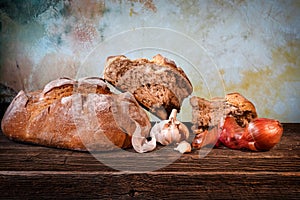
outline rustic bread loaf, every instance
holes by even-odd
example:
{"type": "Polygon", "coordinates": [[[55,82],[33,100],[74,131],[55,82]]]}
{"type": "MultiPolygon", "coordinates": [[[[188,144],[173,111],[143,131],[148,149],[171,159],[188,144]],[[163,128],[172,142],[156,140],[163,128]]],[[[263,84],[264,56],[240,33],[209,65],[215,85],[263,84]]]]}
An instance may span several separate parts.
{"type": "Polygon", "coordinates": [[[140,104],[145,108],[157,116],[162,119],[167,119],[173,109],[179,110],[184,99],[192,93],[193,89],[190,81],[182,69],[176,66],[174,62],[158,54],[159,55],[154,56],[152,60],[142,59],[131,60],[124,56],[114,56],[108,57],[106,63],[104,71],[104,79],[106,80],[114,86],[122,91],[127,91],[131,92],[140,104]]]}
{"type": "Polygon", "coordinates": [[[228,116],[234,117],[236,121],[241,127],[245,127],[248,123],[257,117],[256,109],[253,104],[239,93],[230,93],[225,96],[225,98],[215,98],[211,100],[206,100],[206,99],[194,96],[190,98],[190,103],[192,107],[192,122],[193,124],[192,129],[195,134],[201,133],[219,124],[221,120],[228,116]]]}
{"type": "Polygon", "coordinates": [[[75,150],[105,151],[120,148],[126,148],[131,147],[131,137],[136,127],[136,123],[142,127],[143,135],[147,136],[150,130],[151,126],[148,116],[130,93],[125,93],[117,95],[112,93],[101,78],[83,78],[77,81],[66,78],[55,80],[46,85],[42,91],[27,93],[20,91],[8,108],[2,120],[1,125],[2,131],[8,138],[19,141],[53,147],[75,150]]]}

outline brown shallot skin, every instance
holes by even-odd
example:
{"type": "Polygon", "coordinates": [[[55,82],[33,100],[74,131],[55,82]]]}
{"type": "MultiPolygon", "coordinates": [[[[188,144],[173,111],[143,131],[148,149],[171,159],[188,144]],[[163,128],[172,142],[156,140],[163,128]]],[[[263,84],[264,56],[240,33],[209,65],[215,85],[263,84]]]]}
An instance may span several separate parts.
{"type": "Polygon", "coordinates": [[[244,128],[243,128],[238,125],[233,117],[227,117],[225,120],[219,136],[219,142],[225,146],[232,149],[248,149],[254,151],[267,151],[274,147],[280,140],[283,132],[283,128],[280,122],[276,120],[272,119],[264,118],[257,118],[252,121],[244,128]]]}
{"type": "Polygon", "coordinates": [[[251,122],[248,126],[248,131],[252,136],[255,140],[255,148],[259,151],[265,151],[269,150],[275,146],[276,144],[280,142],[281,137],[283,133],[283,128],[280,122],[276,120],[272,119],[262,118],[258,118],[251,122]]]}

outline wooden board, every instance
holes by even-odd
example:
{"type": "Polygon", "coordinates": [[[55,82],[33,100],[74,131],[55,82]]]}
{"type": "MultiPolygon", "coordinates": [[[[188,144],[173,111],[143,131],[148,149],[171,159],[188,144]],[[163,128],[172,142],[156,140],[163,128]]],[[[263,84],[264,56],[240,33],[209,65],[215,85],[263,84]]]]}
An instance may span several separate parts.
{"type": "Polygon", "coordinates": [[[270,198],[275,199],[300,199],[300,124],[284,124],[284,132],[281,142],[270,151],[266,152],[254,152],[233,150],[221,148],[211,150],[206,157],[201,158],[198,151],[182,155],[173,153],[172,148],[163,160],[160,153],[152,153],[149,159],[136,162],[136,154],[132,152],[124,155],[118,151],[106,153],[104,157],[102,162],[112,161],[119,162],[120,166],[131,168],[131,172],[119,171],[102,163],[90,153],[65,150],[43,147],[34,145],[17,143],[9,140],[0,132],[0,199],[15,198],[55,198],[122,199],[129,199],[133,197],[144,199],[167,199],[171,198],[182,199],[262,199],[270,198]],[[159,161],[165,166],[154,171],[148,170],[159,161]],[[135,171],[135,163],[140,165],[138,169],[144,168],[146,172],[135,171]]]}

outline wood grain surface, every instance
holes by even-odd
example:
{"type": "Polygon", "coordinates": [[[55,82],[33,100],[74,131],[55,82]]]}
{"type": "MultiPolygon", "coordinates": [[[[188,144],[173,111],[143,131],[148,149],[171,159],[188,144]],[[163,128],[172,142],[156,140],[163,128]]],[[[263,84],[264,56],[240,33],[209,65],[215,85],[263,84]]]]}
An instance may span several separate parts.
{"type": "Polygon", "coordinates": [[[95,158],[95,154],[50,148],[29,144],[18,143],[9,140],[0,132],[0,199],[45,199],[78,199],[82,198],[93,199],[300,199],[300,193],[300,124],[284,124],[284,133],[280,143],[271,150],[266,152],[255,152],[232,150],[224,148],[212,149],[204,159],[199,156],[199,151],[195,151],[189,154],[174,154],[171,148],[165,159],[158,158],[160,154],[153,153],[151,159],[136,162],[150,171],[145,172],[135,171],[136,161],[135,154],[131,149],[129,154],[122,154],[118,151],[104,153],[103,163],[95,158]],[[107,166],[105,161],[120,161],[119,165],[133,169],[129,171],[121,171],[107,166]],[[148,167],[155,165],[157,161],[164,162],[165,166],[153,171],[148,167]]]}

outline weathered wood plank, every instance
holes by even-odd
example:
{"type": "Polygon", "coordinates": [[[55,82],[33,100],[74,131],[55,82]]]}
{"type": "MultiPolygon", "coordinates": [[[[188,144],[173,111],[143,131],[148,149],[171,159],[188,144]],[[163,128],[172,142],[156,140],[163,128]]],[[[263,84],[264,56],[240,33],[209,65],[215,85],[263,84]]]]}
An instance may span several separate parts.
{"type": "MultiPolygon", "coordinates": [[[[80,152],[43,147],[35,145],[17,143],[9,140],[0,132],[0,199],[15,198],[66,198],[131,199],[132,197],[146,199],[158,198],[163,199],[173,198],[180,199],[263,199],[299,199],[300,195],[299,185],[300,181],[300,124],[284,124],[284,133],[281,141],[272,151],[262,152],[254,152],[225,149],[213,149],[205,158],[200,158],[198,151],[185,155],[175,154],[171,148],[168,157],[162,160],[167,165],[155,171],[149,171],[145,173],[132,173],[120,172],[101,163],[91,153],[80,152]],[[175,161],[169,163],[170,159],[175,161]]],[[[135,157],[136,153],[121,155],[117,151],[103,154],[103,160],[116,161],[126,160],[119,164],[125,167],[132,167],[136,164],[135,157]]],[[[153,153],[151,159],[142,161],[143,166],[150,166],[156,163],[160,153],[153,153]]]]}
{"type": "Polygon", "coordinates": [[[96,172],[92,173],[68,172],[64,173],[54,172],[15,172],[11,173],[1,171],[0,176],[1,185],[0,188],[2,198],[55,198],[57,197],[71,199],[85,198],[116,199],[128,199],[133,197],[141,199],[154,199],[158,198],[163,199],[261,199],[296,199],[300,196],[299,189],[299,173],[270,173],[266,172],[256,173],[238,173],[234,172],[228,173],[217,173],[212,172],[208,173],[183,173],[179,172],[171,173],[154,172],[139,174],[127,174],[118,172],[110,173],[96,172]]]}
{"type": "MultiPolygon", "coordinates": [[[[300,157],[299,140],[300,134],[295,133],[299,126],[288,126],[285,131],[281,141],[275,148],[267,152],[257,152],[241,151],[226,149],[214,149],[204,158],[200,158],[198,151],[180,156],[175,154],[178,158],[169,158],[177,162],[172,162],[167,166],[160,170],[165,171],[217,171],[261,171],[265,170],[270,171],[298,171],[300,164],[300,157]]],[[[0,170],[30,170],[45,170],[49,169],[59,171],[75,170],[84,171],[96,171],[100,170],[107,171],[116,171],[104,165],[88,153],[42,147],[35,145],[17,143],[9,140],[0,133],[0,159],[1,161],[0,170]]],[[[121,164],[125,166],[130,164],[134,165],[134,157],[137,153],[131,153],[125,157],[117,151],[103,154],[103,160],[118,160],[122,159],[126,161],[121,164]]],[[[154,160],[146,160],[142,163],[146,166],[153,164],[154,160]]],[[[168,155],[173,157],[175,153],[168,155]]]]}

